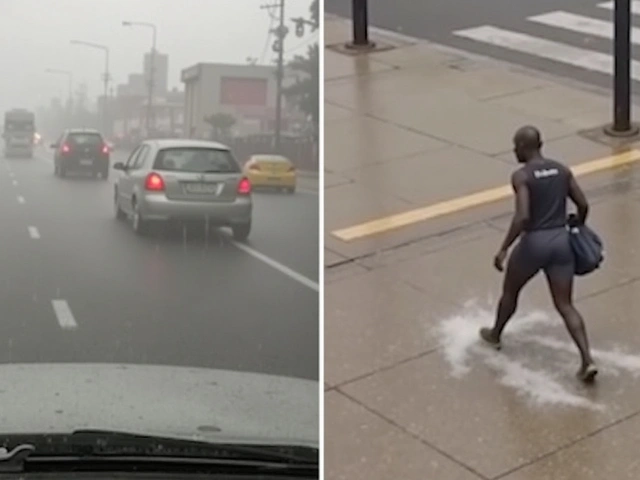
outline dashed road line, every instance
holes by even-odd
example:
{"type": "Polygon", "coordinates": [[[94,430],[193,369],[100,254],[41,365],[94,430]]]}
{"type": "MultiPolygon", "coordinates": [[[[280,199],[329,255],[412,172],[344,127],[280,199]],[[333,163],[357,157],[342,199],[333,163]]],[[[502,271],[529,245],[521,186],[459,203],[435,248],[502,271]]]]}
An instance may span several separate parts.
{"type": "Polygon", "coordinates": [[[32,239],[41,239],[40,234],[38,230],[35,226],[29,226],[28,228],[29,234],[32,239]]]}
{"type": "Polygon", "coordinates": [[[286,275],[305,286],[317,292],[319,291],[319,287],[318,283],[313,281],[310,279],[275,260],[240,242],[232,241],[235,246],[241,250],[266,264],[286,275]]]}
{"type": "Polygon", "coordinates": [[[67,301],[62,299],[52,300],[52,305],[59,324],[61,328],[66,329],[76,329],[78,325],[70,308],[67,301]]]}
{"type": "Polygon", "coordinates": [[[25,198],[22,196],[17,196],[17,199],[18,203],[23,204],[25,203],[25,198]]]}
{"type": "Polygon", "coordinates": [[[17,180],[13,180],[12,182],[13,186],[17,186],[18,184],[17,180]]]}

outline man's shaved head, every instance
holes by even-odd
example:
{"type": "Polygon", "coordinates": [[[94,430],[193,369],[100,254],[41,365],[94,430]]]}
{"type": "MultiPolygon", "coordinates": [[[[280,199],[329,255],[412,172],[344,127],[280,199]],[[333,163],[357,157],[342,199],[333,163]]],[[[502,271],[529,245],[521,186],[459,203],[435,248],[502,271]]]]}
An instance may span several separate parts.
{"type": "Polygon", "coordinates": [[[519,161],[523,163],[533,156],[535,155],[539,155],[540,148],[542,147],[542,143],[540,131],[536,127],[530,126],[523,126],[517,130],[513,138],[514,146],[514,150],[519,161]]]}

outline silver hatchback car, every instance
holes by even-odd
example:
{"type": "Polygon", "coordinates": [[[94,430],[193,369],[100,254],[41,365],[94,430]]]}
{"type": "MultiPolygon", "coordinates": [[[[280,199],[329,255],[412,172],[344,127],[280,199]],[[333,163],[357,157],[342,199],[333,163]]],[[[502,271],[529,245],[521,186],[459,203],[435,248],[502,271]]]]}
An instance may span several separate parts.
{"type": "Polygon", "coordinates": [[[116,217],[120,219],[131,218],[134,230],[141,235],[148,232],[150,224],[161,221],[203,221],[212,226],[229,226],[232,230],[234,239],[241,241],[246,240],[251,230],[252,212],[251,183],[242,173],[242,169],[227,146],[213,142],[182,139],[145,140],[133,151],[125,163],[119,162],[112,167],[121,172],[115,183],[114,204],[116,217]]]}

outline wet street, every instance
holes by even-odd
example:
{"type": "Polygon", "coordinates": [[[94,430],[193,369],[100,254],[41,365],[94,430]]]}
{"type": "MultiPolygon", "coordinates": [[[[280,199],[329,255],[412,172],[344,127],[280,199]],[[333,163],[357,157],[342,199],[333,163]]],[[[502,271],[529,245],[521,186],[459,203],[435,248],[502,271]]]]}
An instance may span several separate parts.
{"type": "MultiPolygon", "coordinates": [[[[206,235],[200,230],[165,229],[148,238],[137,237],[128,223],[116,221],[112,207],[114,170],[108,182],[80,177],[57,178],[53,173],[52,150],[39,148],[34,159],[0,159],[0,268],[4,273],[0,297],[2,308],[0,362],[20,363],[43,362],[99,362],[170,365],[230,369],[318,379],[318,194],[301,184],[296,195],[255,193],[253,230],[247,245],[237,245],[225,234],[206,235]]],[[[126,159],[126,153],[112,153],[112,163],[126,159]]]]}
{"type": "MultiPolygon", "coordinates": [[[[640,143],[628,143],[623,150],[596,132],[611,116],[610,91],[585,90],[550,77],[472,57],[427,43],[374,32],[371,37],[383,49],[359,56],[328,48],[325,57],[325,434],[326,477],[334,479],[532,480],[640,478],[635,442],[640,426],[640,334],[638,315],[640,303],[640,143]],[[575,303],[585,319],[599,374],[596,385],[584,386],[574,377],[579,365],[577,350],[552,305],[543,274],[537,276],[522,293],[517,314],[506,328],[500,353],[479,343],[478,329],[492,324],[503,277],[491,264],[508,228],[514,204],[509,179],[516,166],[511,143],[514,130],[529,123],[541,129],[545,144],[542,152],[571,166],[592,205],[588,222],[605,240],[605,260],[600,271],[576,280],[575,303]]],[[[351,38],[350,22],[326,16],[325,42],[338,46],[351,38]]]]}

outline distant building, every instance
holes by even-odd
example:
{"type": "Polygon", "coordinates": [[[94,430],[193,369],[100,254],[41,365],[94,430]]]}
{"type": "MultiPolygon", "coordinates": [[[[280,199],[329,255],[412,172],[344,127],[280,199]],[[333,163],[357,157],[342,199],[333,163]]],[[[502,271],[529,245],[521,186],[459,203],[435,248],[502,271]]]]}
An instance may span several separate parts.
{"type": "MultiPolygon", "coordinates": [[[[153,77],[154,81],[153,86],[155,96],[165,96],[168,91],[168,80],[169,76],[168,71],[168,55],[156,51],[154,62],[154,71],[155,73],[153,77]]],[[[143,75],[145,86],[148,89],[151,68],[151,52],[144,54],[143,65],[143,75]]]]}
{"type": "MultiPolygon", "coordinates": [[[[275,66],[252,65],[248,64],[243,65],[200,63],[181,71],[181,79],[185,84],[184,132],[186,136],[201,138],[210,135],[211,127],[204,119],[216,113],[228,113],[237,120],[233,131],[239,135],[274,132],[277,89],[275,66]]],[[[283,132],[295,121],[299,121],[302,114],[286,104],[286,98],[283,102],[283,132]]],[[[285,85],[295,80],[290,75],[286,75],[285,85]]]]}
{"type": "Polygon", "coordinates": [[[143,74],[130,74],[128,77],[128,82],[125,84],[118,85],[117,90],[117,95],[122,97],[123,96],[140,97],[144,96],[148,94],[148,88],[145,84],[145,80],[143,74]]]}

